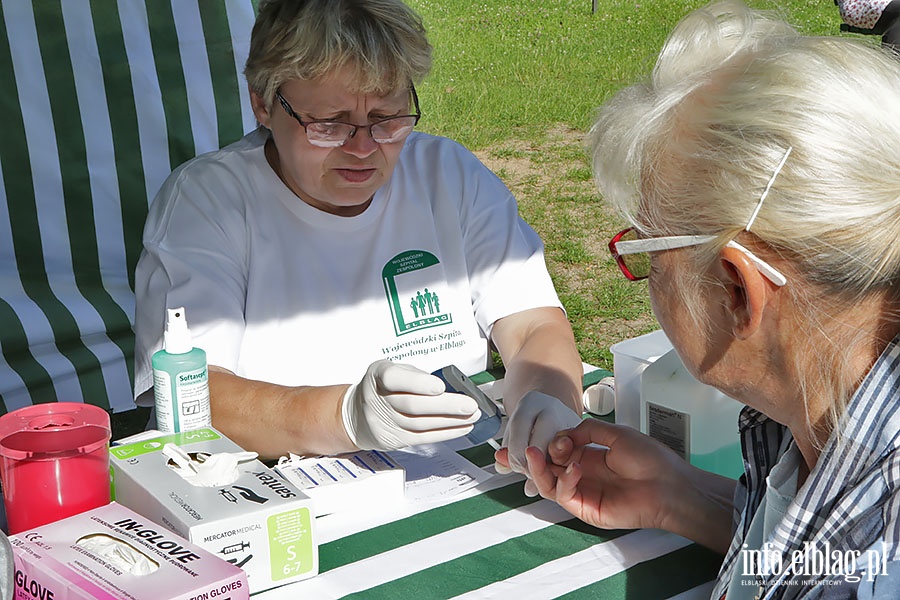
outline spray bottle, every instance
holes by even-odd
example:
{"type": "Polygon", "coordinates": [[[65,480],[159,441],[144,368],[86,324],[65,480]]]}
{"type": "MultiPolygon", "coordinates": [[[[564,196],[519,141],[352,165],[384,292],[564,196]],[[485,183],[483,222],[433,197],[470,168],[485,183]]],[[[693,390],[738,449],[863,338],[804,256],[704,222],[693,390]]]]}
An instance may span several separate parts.
{"type": "Polygon", "coordinates": [[[168,309],[164,340],[164,349],[153,354],[152,359],[157,428],[164,433],[177,433],[211,425],[211,419],[206,352],[193,346],[183,307],[168,309]]]}

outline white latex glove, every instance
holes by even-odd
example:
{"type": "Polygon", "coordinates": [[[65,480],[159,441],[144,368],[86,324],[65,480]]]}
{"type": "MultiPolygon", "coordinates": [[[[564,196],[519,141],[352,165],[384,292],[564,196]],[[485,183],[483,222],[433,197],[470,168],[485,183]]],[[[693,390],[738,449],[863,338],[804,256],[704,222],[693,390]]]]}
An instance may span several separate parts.
{"type": "MultiPolygon", "coordinates": [[[[525,454],[525,449],[530,446],[540,448],[546,456],[548,445],[559,431],[576,427],[582,418],[557,398],[538,391],[530,391],[522,397],[508,421],[501,446],[508,448],[509,470],[529,476],[525,454]]],[[[525,494],[534,498],[538,493],[536,486],[529,477],[525,484],[525,494]]],[[[495,467],[499,473],[509,472],[501,465],[496,463],[495,467]]]]}
{"type": "Polygon", "coordinates": [[[356,446],[364,450],[393,450],[413,445],[440,442],[456,438],[469,433],[481,415],[475,400],[463,394],[445,392],[445,385],[439,378],[409,365],[381,360],[371,364],[360,383],[350,387],[344,396],[342,404],[342,421],[347,434],[356,446]]]}

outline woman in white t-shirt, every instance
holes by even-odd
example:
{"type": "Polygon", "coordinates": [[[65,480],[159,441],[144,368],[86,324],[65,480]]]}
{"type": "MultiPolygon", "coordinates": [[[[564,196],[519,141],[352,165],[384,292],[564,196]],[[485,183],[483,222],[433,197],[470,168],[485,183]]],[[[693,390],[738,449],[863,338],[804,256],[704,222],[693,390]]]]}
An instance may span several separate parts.
{"type": "Polygon", "coordinates": [[[526,445],[546,446],[555,431],[580,420],[581,365],[571,328],[547,273],[540,239],[518,216],[516,202],[501,181],[464,148],[449,140],[412,131],[422,114],[415,88],[430,68],[431,52],[420,18],[399,0],[271,0],[260,4],[245,71],[259,129],[224,149],[193,159],[172,172],[150,208],[136,280],[136,395],[152,387],[151,355],[162,346],[165,308],[185,307],[195,345],[208,353],[213,424],[246,448],[271,458],[286,454],[330,454],[361,449],[388,449],[454,438],[468,433],[480,415],[472,398],[447,392],[432,371],[453,363],[471,375],[489,365],[489,343],[498,349],[506,369],[503,405],[510,416],[501,457],[522,472],[526,445]]]}

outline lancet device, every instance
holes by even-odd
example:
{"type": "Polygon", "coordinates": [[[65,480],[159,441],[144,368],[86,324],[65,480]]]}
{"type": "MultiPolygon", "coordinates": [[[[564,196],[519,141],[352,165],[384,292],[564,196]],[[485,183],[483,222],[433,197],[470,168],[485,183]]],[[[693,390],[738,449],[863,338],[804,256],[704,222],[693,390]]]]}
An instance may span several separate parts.
{"type": "Polygon", "coordinates": [[[432,373],[445,382],[447,392],[464,394],[474,399],[481,411],[481,417],[474,425],[473,430],[465,437],[474,445],[479,445],[493,438],[499,431],[501,424],[501,416],[498,406],[461,371],[457,366],[449,365],[432,373]]]}

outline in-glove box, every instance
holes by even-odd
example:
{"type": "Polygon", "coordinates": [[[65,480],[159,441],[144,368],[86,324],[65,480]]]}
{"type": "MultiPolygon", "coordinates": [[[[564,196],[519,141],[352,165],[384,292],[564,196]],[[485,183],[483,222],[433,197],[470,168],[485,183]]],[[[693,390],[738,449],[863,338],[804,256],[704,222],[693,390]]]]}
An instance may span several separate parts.
{"type": "Polygon", "coordinates": [[[9,539],[13,550],[15,566],[15,598],[23,600],[45,599],[63,600],[191,600],[196,598],[249,599],[249,591],[246,574],[241,570],[123,506],[113,503],[38,527],[25,530],[9,539]],[[100,550],[89,542],[101,539],[106,546],[100,550]]]}

